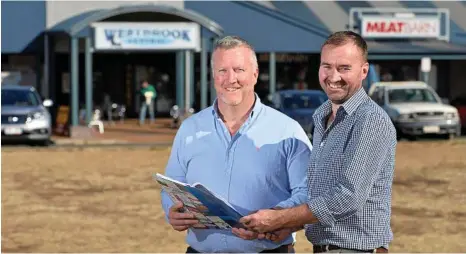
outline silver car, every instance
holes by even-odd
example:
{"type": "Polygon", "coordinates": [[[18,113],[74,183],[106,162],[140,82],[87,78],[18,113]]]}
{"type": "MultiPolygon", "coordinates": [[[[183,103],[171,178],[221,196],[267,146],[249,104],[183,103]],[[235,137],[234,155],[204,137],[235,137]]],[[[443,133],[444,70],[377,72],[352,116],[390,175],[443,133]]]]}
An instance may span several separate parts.
{"type": "Polygon", "coordinates": [[[8,85],[2,85],[1,94],[1,134],[2,142],[6,141],[13,142],[32,142],[44,145],[49,145],[52,131],[52,123],[51,116],[47,108],[53,105],[52,100],[42,100],[36,89],[30,86],[8,85]]]}

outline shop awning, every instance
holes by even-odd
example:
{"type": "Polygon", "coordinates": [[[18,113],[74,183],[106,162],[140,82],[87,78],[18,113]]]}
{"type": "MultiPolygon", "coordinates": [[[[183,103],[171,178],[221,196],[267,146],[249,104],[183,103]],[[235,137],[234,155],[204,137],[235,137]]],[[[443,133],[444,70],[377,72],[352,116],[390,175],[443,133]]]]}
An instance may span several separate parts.
{"type": "Polygon", "coordinates": [[[417,41],[413,40],[403,41],[395,41],[368,41],[369,55],[370,60],[412,59],[420,59],[423,57],[429,57],[438,60],[453,60],[466,59],[466,45],[456,44],[450,42],[435,40],[421,40],[417,41]]]}
{"type": "Polygon", "coordinates": [[[130,5],[122,6],[112,9],[100,9],[87,12],[74,16],[59,23],[47,31],[50,32],[61,33],[66,33],[72,36],[82,37],[89,36],[89,27],[92,23],[104,20],[116,16],[124,14],[142,12],[150,12],[167,14],[177,16],[197,23],[218,36],[223,34],[223,29],[214,21],[200,14],[190,10],[176,8],[172,6],[168,6],[152,4],[147,4],[145,5],[130,5]]]}
{"type": "Polygon", "coordinates": [[[185,1],[185,8],[193,10],[202,14],[219,23],[224,29],[226,35],[237,35],[249,41],[258,53],[276,52],[283,53],[314,53],[319,54],[321,46],[330,33],[328,29],[319,25],[296,19],[292,16],[280,11],[255,2],[245,1],[185,1]]]}

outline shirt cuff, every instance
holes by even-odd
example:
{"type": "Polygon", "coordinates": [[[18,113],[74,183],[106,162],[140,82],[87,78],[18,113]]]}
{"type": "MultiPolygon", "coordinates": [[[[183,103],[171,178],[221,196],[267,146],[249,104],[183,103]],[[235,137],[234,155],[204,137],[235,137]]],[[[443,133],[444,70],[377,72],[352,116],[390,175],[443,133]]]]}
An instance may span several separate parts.
{"type": "Polygon", "coordinates": [[[335,225],[336,220],[332,214],[331,213],[326,204],[324,199],[321,197],[317,197],[319,198],[314,199],[309,202],[308,201],[308,206],[313,215],[318,219],[319,223],[326,227],[331,227],[335,225]]]}
{"type": "Polygon", "coordinates": [[[283,201],[277,204],[274,208],[280,207],[279,208],[279,209],[281,208],[282,209],[287,208],[291,208],[295,206],[294,202],[293,202],[290,200],[285,200],[287,201],[283,201]]]}

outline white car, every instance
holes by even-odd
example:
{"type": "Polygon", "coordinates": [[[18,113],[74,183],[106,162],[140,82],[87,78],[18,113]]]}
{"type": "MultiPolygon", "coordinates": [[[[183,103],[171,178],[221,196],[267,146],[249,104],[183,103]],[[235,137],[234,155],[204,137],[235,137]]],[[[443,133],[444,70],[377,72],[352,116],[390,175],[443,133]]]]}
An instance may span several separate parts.
{"type": "Polygon", "coordinates": [[[392,120],[397,130],[398,138],[404,137],[413,138],[427,134],[431,135],[433,134],[440,135],[446,138],[452,138],[461,134],[461,127],[458,110],[453,106],[443,103],[441,99],[435,91],[424,82],[416,81],[404,81],[402,82],[379,82],[372,85],[368,92],[369,96],[385,110],[392,120]]]}
{"type": "Polygon", "coordinates": [[[46,145],[50,144],[52,120],[47,108],[53,105],[52,100],[46,100],[42,101],[36,90],[30,86],[8,85],[2,85],[1,92],[1,135],[2,141],[13,142],[32,142],[46,145]]]}

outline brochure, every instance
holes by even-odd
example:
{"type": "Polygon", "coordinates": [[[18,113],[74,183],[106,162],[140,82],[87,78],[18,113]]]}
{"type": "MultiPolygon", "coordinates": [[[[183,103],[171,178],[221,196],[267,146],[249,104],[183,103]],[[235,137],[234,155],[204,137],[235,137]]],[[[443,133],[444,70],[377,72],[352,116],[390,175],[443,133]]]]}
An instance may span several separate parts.
{"type": "Polygon", "coordinates": [[[200,223],[192,227],[199,229],[230,229],[233,227],[245,227],[238,222],[243,215],[241,214],[230,204],[222,197],[214,193],[201,184],[197,183],[191,185],[177,181],[169,177],[156,173],[153,178],[158,182],[174,202],[178,201],[184,204],[184,208],[185,212],[193,213],[200,223]]]}

